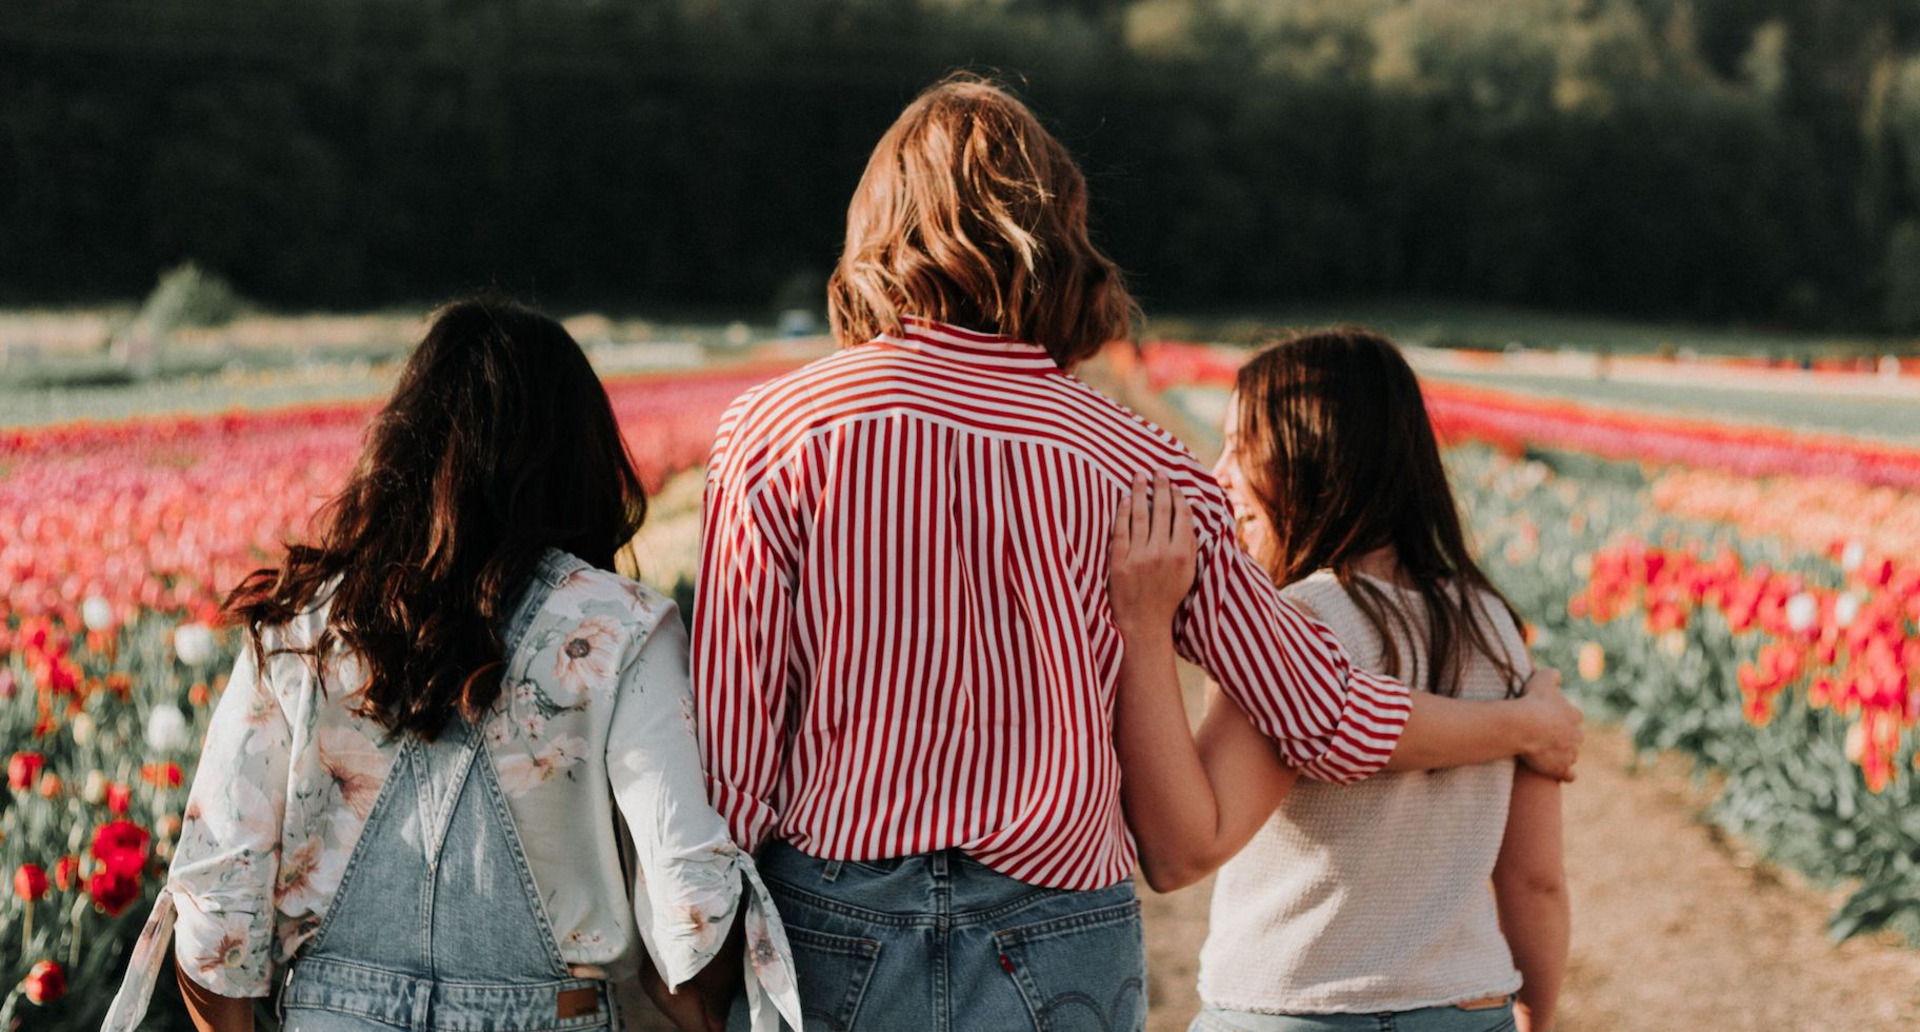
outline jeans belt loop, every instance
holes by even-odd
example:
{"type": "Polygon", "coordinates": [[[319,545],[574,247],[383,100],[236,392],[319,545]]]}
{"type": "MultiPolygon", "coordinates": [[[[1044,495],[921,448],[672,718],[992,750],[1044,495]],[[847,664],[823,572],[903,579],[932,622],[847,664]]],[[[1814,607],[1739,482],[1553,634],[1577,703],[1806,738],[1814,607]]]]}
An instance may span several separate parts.
{"type": "Polygon", "coordinates": [[[821,871],[821,880],[830,883],[836,882],[843,868],[843,861],[835,859],[825,861],[821,871]]]}
{"type": "Polygon", "coordinates": [[[952,851],[948,848],[932,853],[932,872],[935,877],[945,878],[950,876],[950,856],[952,851]]]}

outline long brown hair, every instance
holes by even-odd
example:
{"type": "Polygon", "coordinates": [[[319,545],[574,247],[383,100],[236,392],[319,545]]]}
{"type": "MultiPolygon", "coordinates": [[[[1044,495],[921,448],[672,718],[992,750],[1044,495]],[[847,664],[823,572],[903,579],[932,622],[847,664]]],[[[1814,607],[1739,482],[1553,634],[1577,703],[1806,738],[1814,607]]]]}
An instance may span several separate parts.
{"type": "Polygon", "coordinates": [[[1469,649],[1485,655],[1517,692],[1519,672],[1474,602],[1477,592],[1492,594],[1518,623],[1512,606],[1483,573],[1471,555],[1416,376],[1395,344],[1362,327],[1341,326],[1294,335],[1261,352],[1237,374],[1239,475],[1273,527],[1274,547],[1262,559],[1277,582],[1287,585],[1323,568],[1331,571],[1383,640],[1389,676],[1402,676],[1403,664],[1389,626],[1428,644],[1424,687],[1437,694],[1457,695],[1469,649]],[[1357,573],[1360,559],[1385,546],[1393,547],[1404,586],[1416,591],[1425,603],[1426,626],[1419,635],[1404,601],[1357,573]]]}
{"type": "Polygon", "coordinates": [[[547,547],[560,549],[609,571],[644,519],[646,500],[605,391],[575,340],[556,321],[512,302],[478,298],[440,309],[379,413],[346,487],[319,512],[313,542],[290,544],[283,565],[255,570],[231,593],[226,605],[260,652],[262,628],[286,623],[318,603],[329,602],[326,630],[309,648],[294,649],[319,663],[337,644],[358,655],[368,675],[356,710],[391,731],[433,739],[455,713],[476,722],[493,706],[501,690],[502,623],[547,547]]]}
{"type": "Polygon", "coordinates": [[[1090,356],[1105,343],[1130,336],[1138,312],[1117,266],[1090,242],[1086,182],[1065,147],[1007,90],[974,76],[956,74],[928,89],[909,105],[876,145],[849,207],[843,252],[827,286],[830,323],[841,346],[850,347],[900,330],[903,315],[937,319],[1042,345],[1063,368],[1090,356]]]}

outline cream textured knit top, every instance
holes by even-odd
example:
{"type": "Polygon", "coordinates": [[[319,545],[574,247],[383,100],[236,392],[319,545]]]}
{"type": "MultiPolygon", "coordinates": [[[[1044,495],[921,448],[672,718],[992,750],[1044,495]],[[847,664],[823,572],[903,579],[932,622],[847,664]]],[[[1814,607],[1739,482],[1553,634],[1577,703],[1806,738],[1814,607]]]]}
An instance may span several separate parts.
{"type": "MultiPolygon", "coordinates": [[[[1515,992],[1522,983],[1500,929],[1489,880],[1503,837],[1515,769],[1512,761],[1430,772],[1384,773],[1345,787],[1302,779],[1245,849],[1220,869],[1214,892],[1209,935],[1202,952],[1199,992],[1206,1005],[1220,1009],[1272,1013],[1360,1013],[1411,1010],[1515,992]]],[[[1361,668],[1380,673],[1385,654],[1380,636],[1330,572],[1320,572],[1285,589],[1287,597],[1311,609],[1337,635],[1361,668]]],[[[1491,661],[1470,651],[1461,686],[1461,698],[1503,699],[1510,688],[1491,661]]],[[[1523,675],[1532,669],[1520,633],[1496,598],[1481,596],[1481,612],[1523,675]]],[[[1426,648],[1395,630],[1404,681],[1424,685],[1426,648]]],[[[1415,628],[1424,628],[1425,610],[1419,595],[1375,581],[1408,603],[1415,628]]]]}

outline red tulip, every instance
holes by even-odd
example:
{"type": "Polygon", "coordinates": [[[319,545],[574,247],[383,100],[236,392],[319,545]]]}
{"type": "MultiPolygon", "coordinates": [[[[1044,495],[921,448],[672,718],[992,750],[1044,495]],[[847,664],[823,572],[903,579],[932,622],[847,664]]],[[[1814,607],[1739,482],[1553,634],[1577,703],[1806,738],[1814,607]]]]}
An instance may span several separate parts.
{"type": "Polygon", "coordinates": [[[118,820],[102,825],[97,829],[91,848],[92,855],[110,870],[137,875],[144,867],[150,847],[151,837],[146,830],[128,821],[118,820]]]}
{"type": "Polygon", "coordinates": [[[16,871],[13,884],[16,896],[30,903],[38,901],[47,894],[49,887],[48,877],[44,869],[34,863],[23,863],[16,871]]]}
{"type": "Polygon", "coordinates": [[[148,783],[161,788],[178,788],[183,782],[183,771],[177,763],[167,762],[168,763],[142,765],[141,778],[148,783]]]}
{"type": "Polygon", "coordinates": [[[45,762],[42,754],[30,752],[15,752],[8,762],[8,786],[16,791],[28,791],[37,781],[45,762]]]}
{"type": "Polygon", "coordinates": [[[105,802],[110,813],[120,816],[124,816],[129,812],[131,800],[131,788],[124,783],[114,782],[107,787],[105,802]]]}
{"type": "Polygon", "coordinates": [[[62,891],[71,891],[79,880],[80,861],[77,856],[68,855],[61,858],[56,864],[53,877],[56,885],[62,891]]]}
{"type": "Polygon", "coordinates": [[[66,996],[68,989],[64,971],[56,962],[42,959],[31,968],[23,983],[24,994],[31,1003],[43,1005],[59,1001],[66,996]]]}
{"type": "Polygon", "coordinates": [[[109,868],[98,872],[89,879],[88,890],[95,904],[110,916],[121,916],[141,894],[140,881],[137,875],[109,868]]]}

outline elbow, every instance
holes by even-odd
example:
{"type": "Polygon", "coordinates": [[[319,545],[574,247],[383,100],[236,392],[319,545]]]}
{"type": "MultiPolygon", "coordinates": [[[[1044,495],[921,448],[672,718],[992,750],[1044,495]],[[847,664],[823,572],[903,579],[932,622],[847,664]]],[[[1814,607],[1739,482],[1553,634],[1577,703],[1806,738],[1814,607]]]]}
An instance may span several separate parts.
{"type": "Polygon", "coordinates": [[[1157,894],[1169,894],[1188,887],[1203,879],[1207,872],[1197,867],[1183,867],[1176,869],[1169,869],[1163,866],[1142,864],[1142,874],[1148,886],[1157,894]]]}
{"type": "Polygon", "coordinates": [[[1496,889],[1500,895],[1540,902],[1548,902],[1563,899],[1567,896],[1567,886],[1563,869],[1544,869],[1543,870],[1496,873],[1495,880],[1496,889]]]}
{"type": "Polygon", "coordinates": [[[1152,857],[1143,853],[1140,860],[1141,873],[1148,886],[1157,894],[1167,894],[1189,887],[1203,880],[1219,866],[1219,862],[1210,857],[1192,854],[1172,857],[1152,857]]]}

